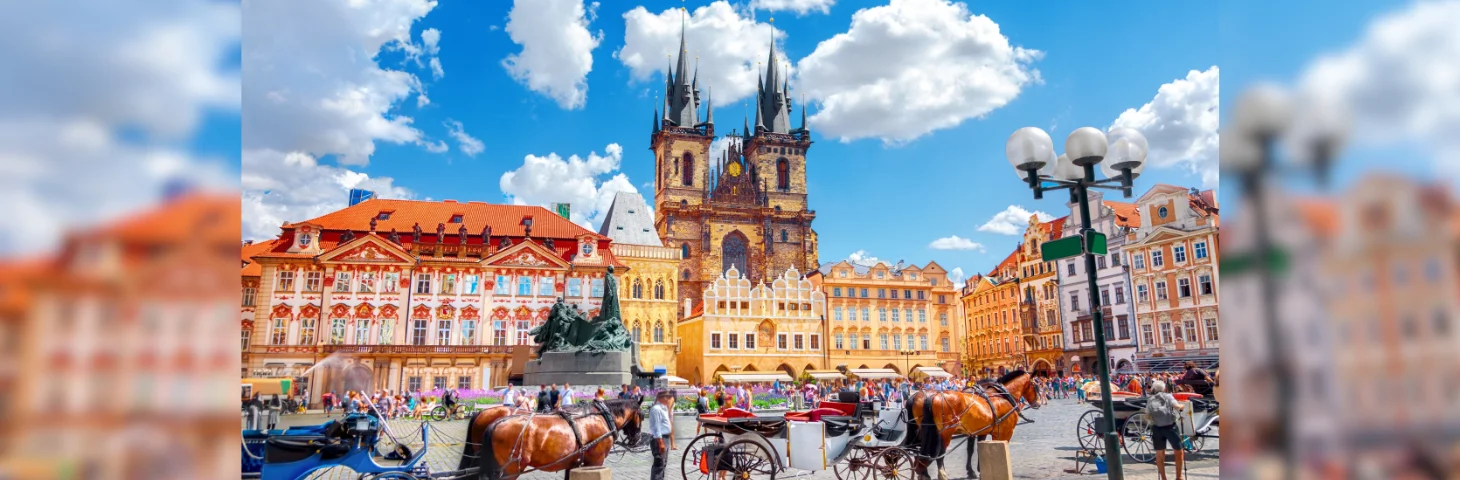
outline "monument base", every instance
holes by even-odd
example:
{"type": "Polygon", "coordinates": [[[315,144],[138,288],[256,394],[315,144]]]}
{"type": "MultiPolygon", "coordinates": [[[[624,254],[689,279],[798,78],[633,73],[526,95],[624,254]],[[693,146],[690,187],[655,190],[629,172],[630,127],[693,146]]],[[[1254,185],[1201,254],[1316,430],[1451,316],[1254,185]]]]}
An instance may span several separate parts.
{"type": "Polygon", "coordinates": [[[583,352],[550,352],[537,359],[528,361],[525,366],[523,374],[523,386],[566,384],[586,386],[592,385],[613,387],[634,383],[630,373],[631,359],[631,351],[589,353],[583,352]]]}

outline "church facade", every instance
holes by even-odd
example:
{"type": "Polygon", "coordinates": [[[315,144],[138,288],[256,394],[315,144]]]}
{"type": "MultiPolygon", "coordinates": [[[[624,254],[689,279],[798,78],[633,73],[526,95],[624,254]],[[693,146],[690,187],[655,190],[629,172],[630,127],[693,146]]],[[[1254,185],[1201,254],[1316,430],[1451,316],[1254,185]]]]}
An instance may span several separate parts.
{"type": "Polygon", "coordinates": [[[717,138],[709,87],[705,89],[704,113],[701,117],[701,96],[696,75],[689,70],[683,36],[677,65],[666,77],[663,111],[655,110],[650,145],[655,157],[655,228],[667,247],[680,249],[678,301],[697,305],[703,301],[705,288],[732,267],[753,285],[771,280],[787,270],[812,271],[818,267],[816,234],[811,225],[816,213],[808,208],[806,155],[811,143],[802,107],[800,128],[791,128],[792,103],[787,82],[772,44],[765,72],[755,96],[754,119],[745,119],[742,128],[730,132],[728,149],[717,157],[711,156],[711,144],[717,138]]]}

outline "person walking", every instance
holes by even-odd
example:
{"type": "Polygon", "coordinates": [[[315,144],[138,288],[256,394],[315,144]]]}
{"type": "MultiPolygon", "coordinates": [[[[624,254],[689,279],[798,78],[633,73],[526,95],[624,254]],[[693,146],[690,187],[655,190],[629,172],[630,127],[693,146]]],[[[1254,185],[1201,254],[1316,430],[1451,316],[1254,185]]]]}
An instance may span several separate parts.
{"type": "Polygon", "coordinates": [[[1159,478],[1163,480],[1167,479],[1165,467],[1165,450],[1168,444],[1175,453],[1176,480],[1183,480],[1184,454],[1178,424],[1179,416],[1184,407],[1177,402],[1173,395],[1167,392],[1167,387],[1164,382],[1158,381],[1152,384],[1150,397],[1145,408],[1145,413],[1151,418],[1153,425],[1151,432],[1159,478]]]}
{"type": "Polygon", "coordinates": [[[551,399],[547,385],[545,384],[539,386],[539,391],[537,395],[537,411],[543,413],[550,411],[551,399]]]}
{"type": "Polygon", "coordinates": [[[650,480],[664,480],[667,453],[671,432],[671,426],[669,412],[669,405],[674,397],[672,390],[661,391],[656,397],[654,405],[650,408],[647,432],[650,437],[653,460],[651,467],[650,480]]]}
{"type": "Polygon", "coordinates": [[[334,407],[333,403],[334,401],[334,395],[333,391],[326,391],[322,396],[322,402],[324,410],[327,416],[332,414],[334,407]]]}
{"type": "Polygon", "coordinates": [[[517,397],[514,387],[508,386],[503,396],[503,404],[511,408],[515,409],[517,402],[517,397]]]}

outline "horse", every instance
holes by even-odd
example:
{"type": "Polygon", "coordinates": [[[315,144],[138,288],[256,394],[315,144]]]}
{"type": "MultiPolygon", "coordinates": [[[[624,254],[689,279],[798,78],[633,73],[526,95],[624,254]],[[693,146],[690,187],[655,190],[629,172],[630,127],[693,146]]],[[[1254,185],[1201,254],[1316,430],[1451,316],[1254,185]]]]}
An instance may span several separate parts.
{"type": "Polygon", "coordinates": [[[585,407],[550,413],[502,416],[488,424],[481,437],[478,459],[479,480],[513,479],[529,470],[550,472],[563,471],[565,480],[571,469],[586,466],[602,466],[619,433],[623,432],[626,443],[636,441],[640,435],[643,415],[640,409],[641,398],[592,402],[585,407]]]}
{"type": "MultiPolygon", "coordinates": [[[[1039,408],[1046,402],[1028,373],[1022,370],[1014,370],[991,382],[980,382],[973,392],[941,391],[918,391],[905,403],[908,416],[908,442],[931,437],[933,432],[922,432],[918,430],[925,415],[931,414],[937,429],[936,434],[941,444],[940,452],[945,451],[955,435],[968,436],[966,467],[970,479],[978,480],[979,476],[974,464],[977,460],[976,443],[980,437],[992,436],[994,440],[1009,441],[1018,422],[1019,399],[1027,402],[1031,408],[1039,408]]],[[[920,455],[914,462],[919,478],[927,479],[928,458],[920,455]]],[[[947,480],[943,459],[940,455],[937,459],[939,480],[947,480]]]]}
{"type": "Polygon", "coordinates": [[[512,407],[504,405],[497,405],[477,411],[468,422],[466,441],[463,446],[463,454],[457,470],[465,470],[475,463],[479,443],[476,443],[472,440],[480,438],[484,435],[489,425],[497,420],[511,415],[531,413],[531,409],[524,407],[512,407]]]}

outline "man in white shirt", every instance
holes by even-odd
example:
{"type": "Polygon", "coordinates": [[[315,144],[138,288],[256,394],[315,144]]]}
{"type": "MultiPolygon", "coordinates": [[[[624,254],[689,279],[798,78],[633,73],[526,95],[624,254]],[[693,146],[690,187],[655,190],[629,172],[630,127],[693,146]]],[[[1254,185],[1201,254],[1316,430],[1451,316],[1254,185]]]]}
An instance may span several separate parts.
{"type": "Polygon", "coordinates": [[[559,404],[563,407],[571,406],[574,402],[574,394],[570,384],[566,383],[564,385],[562,396],[559,404]]]}
{"type": "Polygon", "coordinates": [[[509,385],[504,393],[503,404],[511,408],[515,408],[517,399],[516,391],[509,385]]]}
{"type": "Polygon", "coordinates": [[[669,445],[671,430],[671,418],[669,413],[674,397],[673,390],[666,390],[658,393],[649,413],[649,424],[646,431],[649,434],[653,457],[650,480],[663,480],[666,461],[666,450],[669,445]]]}

